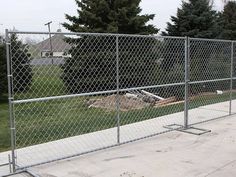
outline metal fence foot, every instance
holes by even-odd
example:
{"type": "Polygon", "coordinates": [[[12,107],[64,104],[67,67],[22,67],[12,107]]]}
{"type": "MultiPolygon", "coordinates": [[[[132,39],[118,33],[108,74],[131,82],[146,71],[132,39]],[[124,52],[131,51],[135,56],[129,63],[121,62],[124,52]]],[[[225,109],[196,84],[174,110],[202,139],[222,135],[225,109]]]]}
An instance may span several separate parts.
{"type": "Polygon", "coordinates": [[[177,124],[171,124],[163,127],[168,129],[182,132],[195,135],[200,135],[205,134],[211,132],[211,130],[199,128],[191,126],[190,126],[187,128],[184,127],[184,126],[177,124]]]}

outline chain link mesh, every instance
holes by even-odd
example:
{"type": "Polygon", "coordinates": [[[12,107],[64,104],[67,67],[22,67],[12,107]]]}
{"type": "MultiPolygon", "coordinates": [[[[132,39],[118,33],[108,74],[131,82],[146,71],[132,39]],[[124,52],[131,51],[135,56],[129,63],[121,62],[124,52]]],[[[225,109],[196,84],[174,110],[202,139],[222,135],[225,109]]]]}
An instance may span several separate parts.
{"type": "Polygon", "coordinates": [[[197,122],[205,121],[224,116],[229,114],[230,85],[231,71],[231,52],[232,42],[228,41],[207,40],[199,39],[190,39],[190,90],[189,88],[190,103],[189,107],[191,108],[189,117],[190,119],[190,124],[199,123],[197,122]],[[203,113],[196,115],[196,109],[197,109],[203,113]]]}
{"type": "Polygon", "coordinates": [[[232,100],[233,98],[232,105],[232,111],[231,109],[232,114],[236,114],[236,109],[235,111],[236,105],[236,100],[235,102],[236,98],[236,42],[233,42],[233,64],[232,68],[233,74],[232,72],[233,77],[232,86],[232,100]]]}
{"type": "MultiPolygon", "coordinates": [[[[76,155],[155,135],[169,131],[166,126],[171,125],[184,126],[185,83],[185,69],[187,48],[186,43],[187,38],[146,36],[131,35],[70,33],[52,33],[52,38],[46,33],[32,33],[10,32],[10,54],[13,78],[12,83],[14,110],[13,110],[16,129],[15,136],[17,155],[17,164],[23,166],[29,166],[76,155]]],[[[190,57],[190,75],[189,92],[190,124],[193,124],[229,114],[230,85],[231,69],[231,42],[216,41],[195,39],[190,39],[189,53],[190,57]],[[195,111],[200,111],[197,116],[195,111]],[[222,104],[221,109],[217,108],[222,104]]],[[[232,92],[233,97],[235,100],[235,92],[232,92]]],[[[232,88],[235,90],[235,80],[232,88]]]]}

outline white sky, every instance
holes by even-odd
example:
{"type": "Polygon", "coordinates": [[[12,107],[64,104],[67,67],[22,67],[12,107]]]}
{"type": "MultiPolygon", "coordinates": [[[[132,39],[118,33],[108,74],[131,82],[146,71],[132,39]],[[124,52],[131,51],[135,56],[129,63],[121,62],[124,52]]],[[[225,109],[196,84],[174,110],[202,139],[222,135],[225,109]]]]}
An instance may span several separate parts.
{"type": "MultiPolygon", "coordinates": [[[[76,5],[74,0],[0,0],[0,2],[3,1],[1,4],[0,17],[0,33],[4,33],[5,28],[12,29],[14,26],[17,30],[26,31],[47,31],[47,27],[43,25],[49,21],[53,21],[52,27],[52,31],[56,31],[59,27],[59,23],[65,22],[65,13],[72,15],[76,15],[76,5]]],[[[179,7],[181,3],[181,0],[142,0],[141,5],[142,10],[143,8],[143,13],[151,13],[156,14],[155,20],[150,23],[155,25],[163,31],[166,26],[166,22],[169,21],[171,15],[175,15],[176,13],[177,7],[179,7]]],[[[215,0],[215,9],[220,10],[223,6],[220,0],[215,0]]]]}

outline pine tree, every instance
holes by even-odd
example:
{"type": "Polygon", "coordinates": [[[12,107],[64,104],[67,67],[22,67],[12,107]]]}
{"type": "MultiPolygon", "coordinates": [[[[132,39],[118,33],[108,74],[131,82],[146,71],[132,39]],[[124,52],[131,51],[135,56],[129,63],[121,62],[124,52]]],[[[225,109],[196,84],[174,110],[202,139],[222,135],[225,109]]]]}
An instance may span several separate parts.
{"type": "MultiPolygon", "coordinates": [[[[194,38],[216,38],[219,34],[219,13],[218,13],[212,9],[212,3],[208,0],[190,0],[188,1],[182,1],[182,6],[177,11],[177,15],[171,17],[172,23],[167,23],[166,32],[161,33],[164,35],[175,36],[186,36],[194,38]]],[[[190,74],[191,80],[198,80],[215,79],[220,76],[219,73],[220,72],[224,73],[225,65],[223,58],[224,56],[221,52],[222,48],[215,43],[211,43],[202,41],[192,41],[190,50],[191,66],[191,70],[190,74]],[[218,52],[218,56],[223,56],[219,57],[213,56],[212,51],[216,48],[220,50],[214,52],[218,52]],[[221,70],[218,69],[221,61],[221,70]]],[[[172,54],[170,50],[162,63],[162,69],[164,69],[166,73],[167,77],[173,77],[168,73],[177,65],[179,65],[178,58],[172,54]]],[[[202,91],[202,89],[208,89],[209,92],[213,85],[201,84],[196,84],[191,87],[191,93],[197,93],[202,91]]],[[[173,43],[171,49],[175,48],[184,47],[184,44],[180,45],[179,43],[173,43]]],[[[184,57],[182,57],[181,65],[184,66],[184,57]]],[[[184,73],[184,69],[182,72],[184,73]]]]}
{"type": "Polygon", "coordinates": [[[154,14],[147,15],[140,15],[141,9],[139,6],[141,0],[75,0],[78,7],[78,16],[71,16],[66,13],[66,19],[72,23],[64,23],[63,26],[70,31],[75,32],[83,32],[106,33],[114,33],[135,34],[153,34],[158,33],[159,30],[152,25],[146,23],[154,18],[154,14]]]}
{"type": "Polygon", "coordinates": [[[236,2],[234,1],[230,1],[225,5],[224,10],[221,16],[221,20],[220,24],[222,31],[219,37],[223,39],[234,40],[236,40],[236,2]]]}
{"type": "MultiPolygon", "coordinates": [[[[199,38],[215,38],[219,35],[218,18],[219,14],[216,11],[212,10],[212,6],[209,0],[191,0],[187,1],[182,1],[182,7],[177,9],[177,16],[171,16],[172,23],[168,22],[167,25],[166,32],[162,32],[162,35],[167,36],[179,36],[186,37],[184,36],[199,38]]],[[[171,51],[174,48],[178,48],[183,47],[184,43],[172,42],[171,40],[171,45],[168,40],[166,45],[170,45],[170,50],[166,52],[165,60],[163,60],[162,65],[162,69],[168,72],[172,69],[173,66],[177,63],[179,59],[175,56],[176,54],[171,51]],[[171,60],[168,59],[171,58],[171,60]]],[[[182,64],[184,61],[184,57],[182,57],[182,64]]]]}
{"type": "Polygon", "coordinates": [[[18,38],[16,34],[12,34],[10,38],[11,48],[11,57],[12,63],[13,83],[13,89],[15,93],[19,93],[28,91],[30,87],[32,80],[32,71],[29,61],[30,63],[30,55],[28,52],[28,46],[22,43],[18,38]]]}
{"type": "MultiPolygon", "coordinates": [[[[220,22],[221,30],[222,30],[219,36],[219,38],[230,40],[236,40],[236,1],[226,1],[225,4],[225,6],[220,18],[220,22]]],[[[234,62],[233,71],[234,72],[233,74],[235,77],[236,73],[236,62],[234,62]]],[[[234,89],[236,86],[236,82],[234,82],[233,85],[234,89]]],[[[234,50],[236,50],[236,47],[234,47],[234,50]]]]}
{"type": "Polygon", "coordinates": [[[182,3],[182,7],[177,9],[177,16],[172,16],[171,19],[172,23],[167,22],[167,25],[166,32],[163,32],[163,35],[176,36],[184,36],[200,38],[214,38],[218,35],[217,32],[218,32],[217,21],[218,14],[216,11],[212,10],[212,6],[209,0],[189,0],[188,2],[184,1],[182,3]]]}
{"type": "MultiPolygon", "coordinates": [[[[72,46],[70,53],[72,57],[65,60],[65,64],[62,66],[63,70],[62,78],[70,93],[74,93],[87,92],[116,89],[116,36],[86,35],[81,35],[78,39],[68,38],[67,41],[72,46]]],[[[81,0],[83,1],[76,0],[78,7],[78,17],[74,16],[66,15],[66,18],[72,23],[64,23],[64,27],[73,32],[111,33],[140,34],[148,35],[157,33],[159,30],[152,25],[147,25],[148,21],[154,18],[154,15],[140,15],[141,10],[139,6],[140,0],[81,0]]],[[[148,58],[147,55],[151,57],[152,47],[155,40],[151,38],[142,38],[136,37],[119,36],[120,87],[122,88],[148,85],[151,79],[145,77],[144,73],[151,72],[152,70],[154,59],[148,58]]]]}

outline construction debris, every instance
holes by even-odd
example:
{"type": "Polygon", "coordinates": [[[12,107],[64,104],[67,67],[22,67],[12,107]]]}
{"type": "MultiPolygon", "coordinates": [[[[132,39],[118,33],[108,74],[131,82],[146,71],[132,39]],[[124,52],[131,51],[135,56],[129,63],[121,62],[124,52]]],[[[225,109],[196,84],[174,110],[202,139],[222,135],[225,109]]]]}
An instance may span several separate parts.
{"type": "Polygon", "coordinates": [[[118,108],[116,107],[119,106],[120,110],[123,111],[137,110],[145,108],[150,106],[152,104],[143,101],[142,99],[138,98],[131,97],[126,95],[119,95],[119,98],[117,102],[117,95],[112,95],[99,99],[98,99],[94,102],[89,100],[86,104],[93,103],[89,105],[89,108],[102,108],[110,111],[114,111],[118,108]]]}
{"type": "Polygon", "coordinates": [[[140,91],[134,90],[136,91],[130,91],[130,92],[123,95],[112,95],[96,99],[91,99],[87,101],[87,105],[91,108],[100,108],[105,109],[111,111],[115,111],[118,106],[120,110],[123,111],[137,110],[149,107],[161,107],[166,106],[170,104],[176,104],[178,103],[176,97],[170,97],[165,99],[159,96],[141,89],[140,91]]]}
{"type": "Polygon", "coordinates": [[[138,99],[138,95],[129,93],[127,93],[124,95],[128,98],[138,99]]]}
{"type": "Polygon", "coordinates": [[[166,98],[168,99],[158,101],[155,106],[157,107],[164,106],[171,104],[178,102],[177,101],[176,97],[169,97],[171,98],[166,98]]]}
{"type": "Polygon", "coordinates": [[[217,95],[222,95],[223,93],[223,91],[221,90],[216,90],[217,95]]]}
{"type": "Polygon", "coordinates": [[[153,97],[159,100],[165,100],[165,99],[157,95],[151,93],[144,90],[142,90],[140,91],[148,96],[153,97]]]}

